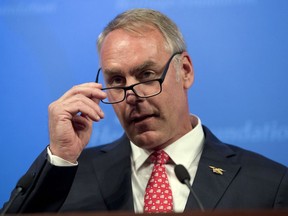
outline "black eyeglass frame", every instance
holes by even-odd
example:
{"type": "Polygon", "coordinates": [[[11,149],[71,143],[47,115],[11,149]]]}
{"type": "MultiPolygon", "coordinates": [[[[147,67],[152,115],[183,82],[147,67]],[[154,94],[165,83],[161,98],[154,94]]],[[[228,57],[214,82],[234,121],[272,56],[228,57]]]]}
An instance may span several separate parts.
{"type": "MultiPolygon", "coordinates": [[[[115,102],[106,102],[102,100],[101,101],[102,103],[107,104],[114,104],[119,103],[125,100],[126,98],[126,91],[128,90],[132,90],[137,97],[142,98],[147,98],[152,97],[158,95],[162,92],[162,83],[163,83],[165,78],[171,62],[174,57],[175,56],[184,52],[182,51],[180,52],[176,52],[171,56],[167,62],[160,78],[150,80],[143,82],[139,82],[129,86],[119,86],[113,87],[103,88],[100,90],[118,89],[123,89],[124,91],[124,96],[122,100],[115,102]],[[157,93],[147,96],[139,96],[134,89],[134,87],[140,84],[149,83],[147,82],[152,82],[154,81],[158,81],[160,85],[160,91],[157,93]]],[[[99,77],[100,72],[102,68],[100,66],[97,73],[95,82],[98,83],[99,77]]]]}

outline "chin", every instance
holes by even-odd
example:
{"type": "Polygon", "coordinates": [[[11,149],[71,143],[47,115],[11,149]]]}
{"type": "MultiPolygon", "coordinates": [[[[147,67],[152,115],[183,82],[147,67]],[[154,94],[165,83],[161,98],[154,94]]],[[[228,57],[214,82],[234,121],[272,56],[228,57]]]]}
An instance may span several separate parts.
{"type": "Polygon", "coordinates": [[[159,132],[158,133],[155,131],[148,131],[144,132],[137,134],[130,138],[132,142],[136,145],[141,148],[146,149],[148,150],[157,148],[162,142],[159,140],[161,140],[159,132]]]}

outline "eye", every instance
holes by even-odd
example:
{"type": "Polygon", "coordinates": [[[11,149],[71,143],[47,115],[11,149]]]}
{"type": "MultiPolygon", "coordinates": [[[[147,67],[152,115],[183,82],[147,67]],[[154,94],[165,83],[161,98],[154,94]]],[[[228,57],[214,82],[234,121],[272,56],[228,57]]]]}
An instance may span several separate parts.
{"type": "Polygon", "coordinates": [[[114,77],[109,77],[106,82],[107,83],[107,87],[123,86],[125,86],[125,78],[121,76],[112,76],[114,77]]]}
{"type": "Polygon", "coordinates": [[[142,72],[139,74],[139,78],[142,82],[143,81],[154,79],[156,78],[156,74],[155,72],[150,70],[147,70],[142,72]]]}

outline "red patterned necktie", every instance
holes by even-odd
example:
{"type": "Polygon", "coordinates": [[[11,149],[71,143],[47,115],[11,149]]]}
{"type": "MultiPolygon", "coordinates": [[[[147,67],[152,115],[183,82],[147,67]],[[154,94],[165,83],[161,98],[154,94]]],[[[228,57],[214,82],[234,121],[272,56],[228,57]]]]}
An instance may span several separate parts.
{"type": "Polygon", "coordinates": [[[147,185],[145,194],[144,199],[144,212],[147,213],[171,212],[173,212],[173,203],[172,192],[168,180],[165,165],[169,159],[169,156],[162,150],[153,153],[149,158],[154,165],[152,173],[147,185]]]}

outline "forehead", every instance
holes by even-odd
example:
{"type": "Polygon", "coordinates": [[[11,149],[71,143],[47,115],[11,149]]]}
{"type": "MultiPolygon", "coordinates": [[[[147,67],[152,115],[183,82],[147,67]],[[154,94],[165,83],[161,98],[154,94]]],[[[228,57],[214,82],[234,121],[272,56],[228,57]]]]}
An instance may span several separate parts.
{"type": "Polygon", "coordinates": [[[116,67],[125,67],[132,64],[141,64],[145,61],[159,61],[167,55],[169,57],[170,53],[167,49],[166,43],[164,38],[162,34],[157,29],[153,28],[148,28],[139,32],[120,29],[115,30],[109,33],[104,40],[100,52],[100,64],[103,69],[107,68],[116,67]]]}

